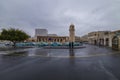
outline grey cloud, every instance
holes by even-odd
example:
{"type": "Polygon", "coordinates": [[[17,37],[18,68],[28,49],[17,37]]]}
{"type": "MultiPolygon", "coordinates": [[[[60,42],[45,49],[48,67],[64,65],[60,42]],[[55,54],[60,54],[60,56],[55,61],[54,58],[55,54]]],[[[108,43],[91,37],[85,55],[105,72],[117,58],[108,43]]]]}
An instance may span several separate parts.
{"type": "Polygon", "coordinates": [[[99,30],[114,30],[119,29],[120,17],[119,15],[120,11],[120,1],[118,0],[0,0],[0,28],[6,27],[10,27],[10,26],[22,29],[29,33],[30,35],[34,36],[34,29],[37,28],[44,28],[48,29],[49,33],[55,33],[59,35],[68,35],[68,32],[69,26],[71,23],[75,24],[76,31],[76,35],[78,35],[80,36],[92,31],[99,30]]]}

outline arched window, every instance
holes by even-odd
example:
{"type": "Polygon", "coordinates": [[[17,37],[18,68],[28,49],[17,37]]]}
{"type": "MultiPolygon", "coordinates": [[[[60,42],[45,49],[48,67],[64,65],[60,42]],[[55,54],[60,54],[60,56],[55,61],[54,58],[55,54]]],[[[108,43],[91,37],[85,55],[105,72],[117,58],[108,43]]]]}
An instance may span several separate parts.
{"type": "Polygon", "coordinates": [[[61,43],[63,39],[60,39],[61,43]]]}

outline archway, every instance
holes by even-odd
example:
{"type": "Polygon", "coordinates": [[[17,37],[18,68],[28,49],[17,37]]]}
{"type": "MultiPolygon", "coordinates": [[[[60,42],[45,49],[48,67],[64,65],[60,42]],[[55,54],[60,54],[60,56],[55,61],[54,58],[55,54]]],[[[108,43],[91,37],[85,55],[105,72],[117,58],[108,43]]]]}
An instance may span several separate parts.
{"type": "Polygon", "coordinates": [[[100,47],[102,44],[102,39],[101,40],[100,38],[98,43],[100,47]]]}
{"type": "Polygon", "coordinates": [[[106,46],[109,46],[109,38],[106,38],[106,46]]]}
{"type": "Polygon", "coordinates": [[[117,50],[119,50],[119,38],[116,36],[114,36],[112,40],[112,49],[117,50]]]}
{"type": "Polygon", "coordinates": [[[104,39],[101,39],[101,43],[103,47],[104,45],[104,39]]]}
{"type": "Polygon", "coordinates": [[[97,45],[97,40],[94,40],[94,45],[97,45]]]}

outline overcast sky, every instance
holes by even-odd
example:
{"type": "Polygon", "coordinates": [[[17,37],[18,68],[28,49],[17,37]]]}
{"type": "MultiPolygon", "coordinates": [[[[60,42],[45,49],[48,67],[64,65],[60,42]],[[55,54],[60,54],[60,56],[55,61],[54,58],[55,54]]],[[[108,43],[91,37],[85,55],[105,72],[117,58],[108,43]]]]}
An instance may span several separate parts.
{"type": "Polygon", "coordinates": [[[76,33],[77,36],[81,36],[88,33],[88,32],[102,30],[115,30],[120,29],[120,0],[0,0],[0,29],[4,28],[13,27],[21,29],[25,31],[32,36],[34,36],[34,32],[36,28],[43,28],[48,29],[49,34],[50,33],[53,33],[64,36],[64,35],[68,35],[69,31],[68,33],[69,26],[72,22],[75,25],[76,33]]]}

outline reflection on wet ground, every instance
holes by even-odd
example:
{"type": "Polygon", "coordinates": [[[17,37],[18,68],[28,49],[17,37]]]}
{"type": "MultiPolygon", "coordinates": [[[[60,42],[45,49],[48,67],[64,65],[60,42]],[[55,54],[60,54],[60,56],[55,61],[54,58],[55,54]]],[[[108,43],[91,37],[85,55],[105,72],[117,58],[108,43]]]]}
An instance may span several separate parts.
{"type": "Polygon", "coordinates": [[[4,51],[0,51],[0,80],[120,80],[120,75],[119,77],[120,71],[120,52],[118,51],[114,51],[109,48],[103,47],[94,46],[90,45],[86,45],[86,48],[78,49],[50,49],[34,48],[11,50],[4,51]]]}
{"type": "Polygon", "coordinates": [[[114,54],[119,53],[118,51],[114,51],[109,48],[95,46],[87,45],[86,48],[76,49],[48,49],[36,48],[22,49],[18,50],[17,48],[17,50],[7,51],[2,51],[1,54],[4,53],[4,56],[31,56],[46,57],[90,57],[94,56],[92,57],[97,56],[111,55],[114,54]]]}

